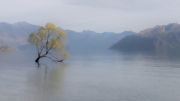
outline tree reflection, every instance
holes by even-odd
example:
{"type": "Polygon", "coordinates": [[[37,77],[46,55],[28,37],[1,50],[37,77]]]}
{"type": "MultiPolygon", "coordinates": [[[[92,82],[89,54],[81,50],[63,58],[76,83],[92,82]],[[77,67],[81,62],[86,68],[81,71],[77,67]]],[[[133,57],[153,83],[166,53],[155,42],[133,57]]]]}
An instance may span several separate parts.
{"type": "Polygon", "coordinates": [[[37,64],[37,69],[32,71],[28,73],[28,79],[27,83],[28,87],[27,89],[29,90],[31,95],[32,95],[34,101],[41,101],[41,100],[45,101],[49,101],[56,98],[59,99],[61,95],[62,93],[63,95],[63,88],[65,76],[65,71],[67,70],[68,66],[68,64],[63,63],[59,63],[57,64],[52,65],[42,64],[37,64]]]}

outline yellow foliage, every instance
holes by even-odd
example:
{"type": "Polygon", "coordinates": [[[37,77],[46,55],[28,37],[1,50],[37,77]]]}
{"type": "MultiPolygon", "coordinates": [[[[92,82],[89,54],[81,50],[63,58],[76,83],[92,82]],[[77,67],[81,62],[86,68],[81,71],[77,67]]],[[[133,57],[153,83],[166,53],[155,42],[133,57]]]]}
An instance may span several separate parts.
{"type": "Polygon", "coordinates": [[[43,27],[40,27],[40,28],[37,34],[38,36],[41,40],[45,39],[47,35],[45,34],[47,34],[47,30],[43,27]]]}
{"type": "Polygon", "coordinates": [[[64,44],[63,43],[58,41],[56,38],[52,38],[50,42],[49,43],[49,47],[52,47],[53,50],[59,50],[57,49],[61,50],[64,50],[64,45],[63,47],[64,44]]]}
{"type": "Polygon", "coordinates": [[[57,27],[53,24],[51,23],[47,23],[45,27],[40,27],[38,33],[32,33],[30,34],[28,39],[29,43],[37,45],[42,45],[42,43],[44,43],[43,45],[46,45],[47,50],[48,49],[52,48],[54,50],[64,50],[64,45],[66,41],[66,33],[62,30],[57,27]]]}
{"type": "Polygon", "coordinates": [[[37,33],[34,33],[34,32],[29,35],[28,40],[29,43],[33,44],[38,46],[38,48],[37,48],[40,55],[41,55],[42,50],[45,50],[45,54],[41,56],[46,56],[49,51],[54,52],[50,50],[59,50],[56,52],[60,52],[61,54],[59,55],[63,58],[69,58],[70,56],[67,52],[63,51],[65,50],[64,44],[65,46],[66,38],[66,34],[64,30],[60,29],[53,24],[52,23],[48,23],[44,26],[46,27],[40,27],[37,33]]]}
{"type": "Polygon", "coordinates": [[[70,58],[70,55],[66,52],[62,52],[60,55],[63,59],[68,58],[70,58]]]}
{"type": "Polygon", "coordinates": [[[62,40],[66,39],[66,34],[63,30],[59,30],[58,28],[57,33],[58,35],[59,33],[60,40],[62,40]]]}
{"type": "Polygon", "coordinates": [[[62,30],[57,27],[53,24],[51,23],[47,23],[45,27],[47,30],[52,32],[58,35],[59,37],[60,35],[60,40],[64,40],[65,42],[66,38],[66,32],[65,34],[64,30],[62,30]]]}
{"type": "Polygon", "coordinates": [[[28,42],[32,44],[39,45],[40,44],[40,40],[37,38],[36,33],[34,33],[34,32],[30,34],[28,40],[28,42]]]}
{"type": "Polygon", "coordinates": [[[55,32],[57,28],[54,24],[50,23],[47,23],[45,27],[47,30],[51,30],[51,31],[55,32]]]}
{"type": "Polygon", "coordinates": [[[40,40],[36,37],[34,37],[33,40],[36,45],[40,45],[40,40]]]}

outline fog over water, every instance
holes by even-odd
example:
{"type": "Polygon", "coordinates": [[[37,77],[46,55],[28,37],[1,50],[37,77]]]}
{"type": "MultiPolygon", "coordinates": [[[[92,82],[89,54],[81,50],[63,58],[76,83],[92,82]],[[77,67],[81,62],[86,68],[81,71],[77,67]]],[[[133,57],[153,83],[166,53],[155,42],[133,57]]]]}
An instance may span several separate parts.
{"type": "Polygon", "coordinates": [[[123,53],[116,51],[97,52],[75,53],[71,53],[71,58],[67,60],[62,63],[55,63],[47,59],[40,60],[40,64],[39,66],[34,62],[36,55],[29,52],[11,51],[13,52],[0,52],[0,101],[180,101],[179,93],[180,95],[180,58],[177,56],[162,55],[152,54],[135,54],[123,53]]]}

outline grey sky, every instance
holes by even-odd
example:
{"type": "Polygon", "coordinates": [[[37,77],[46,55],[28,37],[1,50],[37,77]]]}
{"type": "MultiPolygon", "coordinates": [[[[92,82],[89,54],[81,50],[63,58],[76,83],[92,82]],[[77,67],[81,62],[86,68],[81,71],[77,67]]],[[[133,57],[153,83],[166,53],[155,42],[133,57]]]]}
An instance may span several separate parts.
{"type": "Polygon", "coordinates": [[[0,0],[0,22],[4,22],[13,23],[25,21],[34,24],[39,25],[43,25],[47,22],[52,22],[58,26],[64,29],[69,29],[77,31],[88,30],[99,32],[121,32],[127,30],[138,32],[147,28],[152,27],[156,25],[163,25],[171,23],[180,23],[180,0],[0,0]]]}

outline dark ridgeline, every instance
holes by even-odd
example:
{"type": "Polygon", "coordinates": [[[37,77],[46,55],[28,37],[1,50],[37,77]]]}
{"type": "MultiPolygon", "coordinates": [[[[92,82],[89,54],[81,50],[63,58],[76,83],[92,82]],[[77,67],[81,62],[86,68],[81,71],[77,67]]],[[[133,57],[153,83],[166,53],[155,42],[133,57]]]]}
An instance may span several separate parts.
{"type": "Polygon", "coordinates": [[[146,52],[150,51],[167,52],[179,52],[180,50],[180,25],[175,23],[172,23],[172,24],[160,26],[156,26],[153,28],[147,29],[142,31],[137,34],[128,36],[119,41],[111,47],[109,48],[112,49],[119,50],[129,52],[146,52]]]}
{"type": "Polygon", "coordinates": [[[157,41],[157,38],[153,37],[145,37],[138,35],[130,35],[132,36],[128,36],[119,41],[114,45],[111,47],[111,49],[115,49],[129,52],[134,51],[154,51],[156,48],[154,44],[155,41],[157,41]]]}

